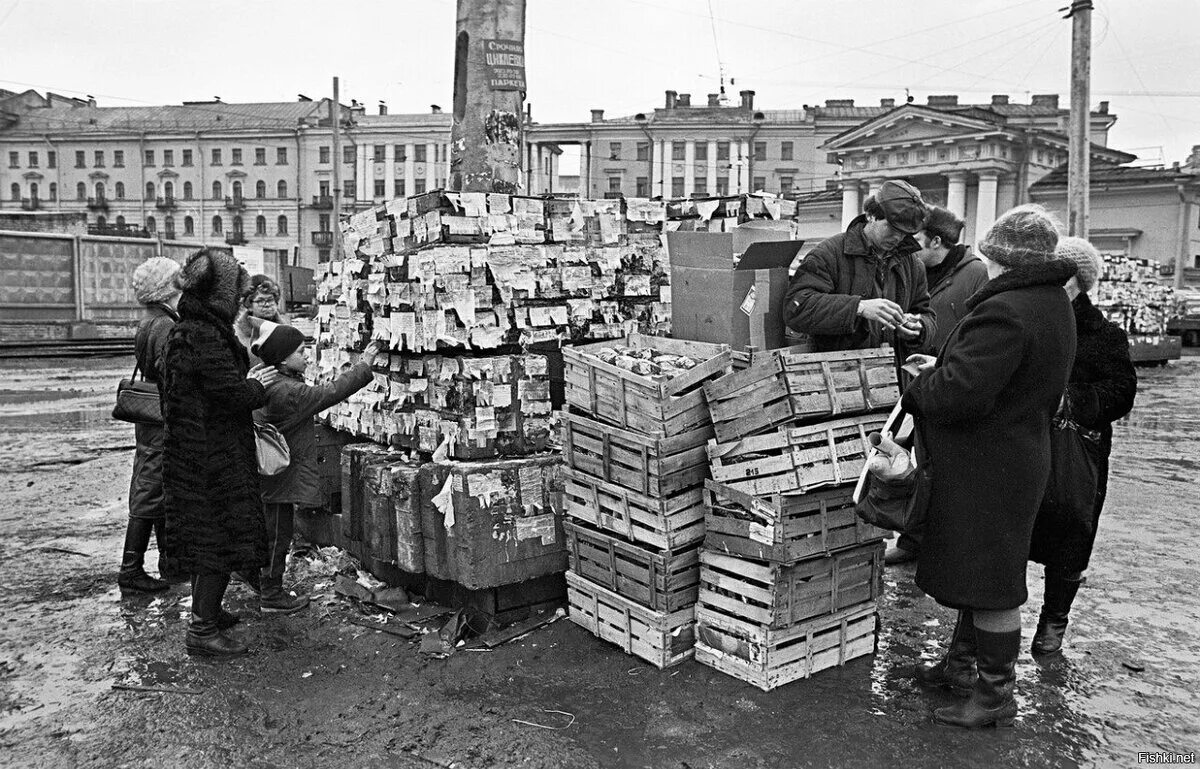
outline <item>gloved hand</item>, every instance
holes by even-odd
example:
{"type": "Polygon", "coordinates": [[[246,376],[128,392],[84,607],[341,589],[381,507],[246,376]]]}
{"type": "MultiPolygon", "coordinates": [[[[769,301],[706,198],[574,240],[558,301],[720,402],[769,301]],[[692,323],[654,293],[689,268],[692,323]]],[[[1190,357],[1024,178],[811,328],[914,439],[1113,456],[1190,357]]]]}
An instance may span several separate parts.
{"type": "Polygon", "coordinates": [[[895,443],[891,432],[886,432],[882,434],[874,433],[868,438],[875,447],[876,451],[867,461],[868,470],[874,476],[883,480],[895,480],[904,478],[914,470],[909,452],[895,443]]]}

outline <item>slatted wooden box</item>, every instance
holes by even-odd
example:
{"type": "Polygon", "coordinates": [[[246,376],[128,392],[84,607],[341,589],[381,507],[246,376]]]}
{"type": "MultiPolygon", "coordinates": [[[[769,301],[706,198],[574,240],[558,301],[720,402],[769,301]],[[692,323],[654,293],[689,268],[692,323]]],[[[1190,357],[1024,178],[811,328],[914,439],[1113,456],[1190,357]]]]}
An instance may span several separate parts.
{"type": "Polygon", "coordinates": [[[767,691],[796,680],[806,678],[818,672],[873,653],[877,649],[878,619],[875,606],[871,604],[853,608],[782,630],[773,630],[738,621],[700,606],[697,610],[697,619],[695,656],[697,661],[767,691]]]}
{"type": "Polygon", "coordinates": [[[715,552],[761,560],[789,563],[889,537],[891,533],[862,521],[856,513],[852,486],[816,490],[801,494],[773,494],[765,496],[753,496],[709,479],[705,484],[705,548],[715,552]]]}
{"type": "Polygon", "coordinates": [[[367,463],[362,469],[363,498],[366,514],[365,542],[368,554],[374,559],[395,565],[399,569],[412,574],[424,573],[424,546],[421,525],[419,474],[421,463],[397,457],[377,462],[367,463]]]}
{"type": "Polygon", "coordinates": [[[645,435],[672,436],[710,424],[711,420],[701,387],[704,381],[722,375],[730,370],[729,346],[637,334],[631,334],[624,339],[563,349],[565,372],[565,398],[568,405],[596,418],[645,435]],[[604,362],[594,355],[598,350],[616,346],[655,350],[663,353],[688,356],[701,362],[685,373],[672,377],[639,375],[604,362]]]}
{"type": "Polygon", "coordinates": [[[700,485],[709,474],[706,444],[713,434],[710,427],[703,427],[669,437],[656,437],[613,427],[576,414],[563,414],[563,452],[567,466],[593,477],[651,497],[665,497],[700,485]]]}
{"type": "Polygon", "coordinates": [[[799,353],[780,351],[756,354],[747,368],[705,383],[704,388],[718,441],[725,442],[760,433],[785,424],[890,409],[899,398],[893,354],[889,348],[820,353],[799,353]]]}
{"type": "Polygon", "coordinates": [[[566,468],[564,472],[565,486],[565,506],[567,515],[610,533],[663,550],[680,548],[703,539],[704,527],[703,486],[698,486],[665,498],[648,496],[599,479],[572,468],[566,468]]]}
{"type": "Polygon", "coordinates": [[[888,414],[867,414],[812,425],[784,427],[762,435],[749,436],[727,442],[709,441],[708,448],[712,478],[746,494],[759,495],[807,491],[818,487],[843,485],[857,481],[870,447],[866,437],[871,433],[880,431],[886,422],[888,414]]]}
{"type": "Polygon", "coordinates": [[[754,560],[713,552],[706,548],[701,551],[701,565],[699,603],[711,611],[722,614],[735,620],[773,629],[782,629],[824,615],[878,599],[883,593],[883,542],[877,542],[790,564],[754,560]]]}
{"type": "Polygon", "coordinates": [[[573,520],[564,523],[567,536],[571,571],[620,595],[656,611],[671,612],[696,604],[699,586],[699,541],[675,550],[654,550],[631,543],[573,520]]]}
{"type": "Polygon", "coordinates": [[[670,613],[654,611],[571,572],[566,573],[571,620],[603,640],[617,644],[627,653],[641,658],[662,669],[679,663],[693,656],[695,637],[695,606],[690,606],[670,613]]]}

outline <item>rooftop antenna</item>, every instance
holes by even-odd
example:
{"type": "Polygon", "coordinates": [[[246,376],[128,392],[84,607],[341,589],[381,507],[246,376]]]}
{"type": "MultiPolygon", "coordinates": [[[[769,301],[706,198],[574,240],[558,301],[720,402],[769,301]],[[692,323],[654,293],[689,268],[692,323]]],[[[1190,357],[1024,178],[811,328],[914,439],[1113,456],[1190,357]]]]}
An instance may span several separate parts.
{"type": "MultiPolygon", "coordinates": [[[[722,106],[728,103],[728,99],[725,87],[725,69],[720,55],[716,24],[712,4],[712,0],[707,0],[707,4],[714,45],[714,49],[718,64],[720,88],[719,89],[719,102],[722,106]]],[[[733,85],[732,77],[729,84],[733,85]]]]}

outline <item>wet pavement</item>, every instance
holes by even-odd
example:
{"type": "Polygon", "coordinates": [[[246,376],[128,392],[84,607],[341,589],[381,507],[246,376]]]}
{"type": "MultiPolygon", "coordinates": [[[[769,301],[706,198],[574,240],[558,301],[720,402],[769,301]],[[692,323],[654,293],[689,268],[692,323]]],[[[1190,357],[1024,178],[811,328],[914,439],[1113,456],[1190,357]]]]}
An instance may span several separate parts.
{"type": "MultiPolygon", "coordinates": [[[[490,652],[460,652],[442,661],[418,654],[417,643],[349,623],[360,615],[356,607],[333,594],[328,576],[299,567],[291,573],[316,595],[312,607],[291,617],[262,617],[245,588],[231,588],[230,607],[244,618],[234,632],[255,648],[247,658],[219,663],[185,657],[181,642],[191,599],[181,587],[156,597],[120,598],[114,578],[124,526],[133,429],[107,418],[115,382],[131,368],[125,359],[0,364],[0,624],[0,764],[8,766],[672,767],[926,766],[1003,767],[1137,766],[1139,751],[1195,752],[1200,746],[1200,565],[1194,542],[1200,463],[1200,358],[1191,357],[1162,369],[1144,369],[1135,412],[1117,426],[1109,498],[1087,582],[1077,602],[1063,655],[1037,663],[1024,651],[1018,665],[1021,715],[1014,729],[968,732],[932,724],[930,711],[949,699],[920,689],[907,677],[914,663],[938,657],[954,618],[913,587],[911,566],[888,570],[878,654],[767,693],[693,662],[660,672],[563,620],[490,652]]],[[[1032,567],[1023,641],[1030,639],[1041,591],[1039,567],[1032,567]]]]}

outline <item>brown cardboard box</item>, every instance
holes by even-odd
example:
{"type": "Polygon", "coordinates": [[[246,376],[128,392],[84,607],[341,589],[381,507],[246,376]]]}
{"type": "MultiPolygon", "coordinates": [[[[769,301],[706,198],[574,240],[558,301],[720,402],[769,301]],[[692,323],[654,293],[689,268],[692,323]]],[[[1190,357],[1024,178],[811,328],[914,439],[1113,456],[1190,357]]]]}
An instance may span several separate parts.
{"type": "Polygon", "coordinates": [[[751,345],[760,350],[788,346],[783,319],[783,301],[789,284],[788,267],[805,242],[791,239],[786,231],[740,227],[732,233],[674,232],[668,234],[668,248],[671,266],[673,336],[680,339],[729,344],[737,351],[751,345]],[[735,249],[745,249],[738,264],[734,265],[735,249]]]}

